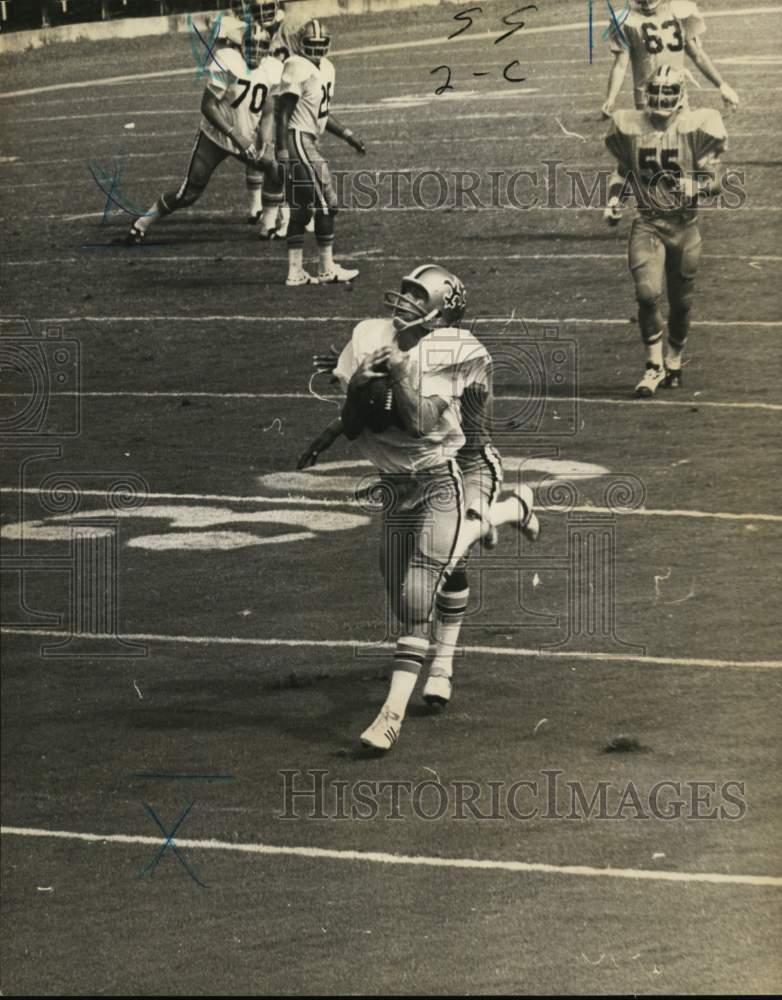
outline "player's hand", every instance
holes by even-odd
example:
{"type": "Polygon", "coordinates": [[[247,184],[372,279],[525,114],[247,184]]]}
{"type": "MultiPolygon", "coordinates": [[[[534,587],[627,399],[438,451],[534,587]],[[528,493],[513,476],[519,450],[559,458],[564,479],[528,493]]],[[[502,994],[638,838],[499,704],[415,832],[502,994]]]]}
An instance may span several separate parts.
{"type": "Polygon", "coordinates": [[[321,452],[327,449],[333,444],[335,437],[331,431],[326,429],[311,443],[299,457],[296,466],[297,470],[303,470],[311,467],[315,465],[321,452]]]}
{"type": "Polygon", "coordinates": [[[375,379],[384,377],[387,373],[386,367],[390,351],[389,347],[382,347],[366,356],[362,361],[350,380],[349,388],[358,389],[375,379]]]}
{"type": "Polygon", "coordinates": [[[740,102],[739,97],[736,91],[726,83],[722,83],[719,89],[723,100],[724,104],[734,109],[738,107],[740,102]]]}
{"type": "Polygon", "coordinates": [[[614,110],[614,101],[607,101],[602,105],[601,112],[603,119],[609,119],[612,117],[614,110]]]}
{"type": "Polygon", "coordinates": [[[606,207],[603,212],[603,220],[610,226],[614,226],[618,225],[622,217],[622,209],[618,198],[614,197],[609,199],[606,207]]]}
{"type": "Polygon", "coordinates": [[[389,348],[385,363],[388,370],[392,377],[397,380],[405,377],[408,371],[411,358],[410,352],[402,352],[395,341],[389,348]]]}
{"type": "Polygon", "coordinates": [[[700,191],[700,184],[696,177],[688,176],[676,176],[673,186],[674,192],[683,199],[684,202],[689,205],[694,205],[697,201],[700,191]]]}
{"type": "Polygon", "coordinates": [[[262,148],[259,150],[253,139],[246,139],[246,137],[236,135],[235,140],[240,147],[240,159],[245,163],[251,165],[255,165],[259,163],[262,155],[262,148]]]}
{"type": "Polygon", "coordinates": [[[366,147],[363,141],[350,130],[346,130],[344,136],[346,142],[360,155],[366,155],[366,147]]]}
{"type": "Polygon", "coordinates": [[[339,358],[338,353],[333,347],[329,353],[319,354],[313,355],[313,369],[318,374],[329,374],[334,372],[337,366],[339,358]]]}

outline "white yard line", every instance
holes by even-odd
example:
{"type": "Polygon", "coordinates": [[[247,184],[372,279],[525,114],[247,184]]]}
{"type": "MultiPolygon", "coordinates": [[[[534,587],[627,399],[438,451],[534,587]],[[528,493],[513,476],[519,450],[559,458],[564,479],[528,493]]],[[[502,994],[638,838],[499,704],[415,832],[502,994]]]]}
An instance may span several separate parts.
{"type": "MultiPolygon", "coordinates": [[[[777,412],[782,411],[782,404],[750,401],[709,401],[691,397],[673,400],[657,398],[640,403],[636,398],[612,398],[568,396],[537,397],[495,393],[495,399],[500,400],[531,402],[537,400],[546,400],[553,406],[562,403],[568,403],[629,406],[635,407],[641,412],[663,406],[692,409],[705,408],[752,411],[777,412]]],[[[84,398],[197,399],[245,400],[250,401],[290,399],[320,402],[319,398],[307,392],[233,392],[170,390],[135,391],[131,390],[103,391],[84,391],[53,392],[52,396],[66,395],[84,398]]],[[[0,392],[0,398],[27,398],[29,393],[0,392]]]]}
{"type": "MultiPolygon", "coordinates": [[[[338,315],[332,316],[273,316],[214,314],[189,315],[155,315],[52,317],[34,318],[33,323],[54,325],[78,323],[101,323],[105,324],[130,323],[144,324],[157,323],[187,323],[193,325],[208,323],[251,323],[258,324],[283,323],[316,324],[345,322],[355,324],[367,317],[338,315]]],[[[520,317],[509,318],[501,316],[480,318],[472,321],[475,325],[505,326],[511,322],[523,324],[554,326],[563,324],[593,326],[619,326],[634,327],[635,321],[619,318],[556,317],[546,318],[520,317]]],[[[782,320],[770,321],[740,320],[695,320],[690,324],[695,327],[719,327],[761,329],[776,329],[782,327],[782,320]]],[[[19,323],[19,317],[0,317],[0,324],[19,323]]]]}
{"type": "MultiPolygon", "coordinates": [[[[554,875],[581,878],[609,878],[642,881],[773,887],[782,887],[782,877],[742,874],[733,874],[687,871],[675,871],[567,865],[487,859],[403,855],[383,852],[298,846],[282,846],[263,843],[236,843],[210,839],[193,839],[176,836],[175,843],[180,849],[226,851],[244,854],[279,857],[285,856],[322,860],[416,867],[440,868],[476,871],[497,871],[517,874],[554,875]]],[[[8,826],[1,826],[0,833],[4,836],[125,845],[147,845],[159,848],[164,841],[158,836],[122,834],[104,834],[8,826]]]]}
{"type": "MultiPolygon", "coordinates": [[[[603,663],[636,663],[644,665],[665,667],[672,666],[718,669],[756,669],[782,670],[782,660],[735,660],[711,658],[673,657],[652,656],[629,653],[614,653],[583,651],[563,651],[518,647],[500,647],[477,645],[463,647],[466,654],[475,653],[500,656],[603,663]]],[[[122,633],[121,638],[129,642],[141,642],[206,646],[215,645],[261,647],[288,647],[350,649],[356,648],[393,649],[392,643],[346,640],[329,640],[243,637],[235,636],[202,636],[147,633],[122,633]]],[[[69,638],[74,634],[65,630],[8,627],[2,626],[0,630],[2,634],[36,637],[69,638]]],[[[79,633],[78,639],[104,641],[116,637],[103,633],[79,633]]]]}
{"type": "MultiPolygon", "coordinates": [[[[765,513],[722,512],[681,509],[658,509],[650,508],[628,509],[583,505],[570,508],[571,512],[627,516],[683,518],[748,522],[782,523],[782,515],[765,513]]],[[[327,498],[256,495],[234,495],[164,492],[148,492],[145,498],[151,500],[164,500],[253,504],[274,504],[323,507],[328,506],[341,507],[358,505],[356,501],[348,498],[339,500],[327,498]]],[[[0,494],[16,495],[20,494],[39,495],[39,490],[35,487],[4,486],[0,488],[0,494]]],[[[89,489],[80,489],[80,495],[106,498],[105,490],[89,489]]],[[[554,506],[541,509],[547,514],[565,513],[563,508],[554,506]]]]}

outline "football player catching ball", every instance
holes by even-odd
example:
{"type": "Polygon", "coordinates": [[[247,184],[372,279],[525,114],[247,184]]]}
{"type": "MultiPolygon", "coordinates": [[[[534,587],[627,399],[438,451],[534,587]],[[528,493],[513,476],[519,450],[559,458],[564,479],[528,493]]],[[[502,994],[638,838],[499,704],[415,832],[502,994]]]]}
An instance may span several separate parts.
{"type": "Polygon", "coordinates": [[[696,216],[699,199],[717,194],[722,188],[718,161],[726,145],[726,133],[720,113],[712,109],[688,110],[685,106],[685,72],[665,66],[659,68],[647,86],[647,110],[615,112],[613,128],[604,141],[619,164],[609,183],[608,205],[604,214],[609,225],[619,222],[622,200],[632,187],[639,209],[630,231],[628,259],[638,305],[638,320],[646,351],[646,369],[636,388],[637,395],[650,398],[660,384],[672,389],[681,386],[682,354],[689,331],[691,300],[701,252],[701,237],[696,216]],[[667,357],[663,366],[663,319],[659,308],[665,279],[669,304],[667,357]]]}
{"type": "Polygon", "coordinates": [[[482,449],[476,437],[467,443],[462,421],[465,411],[486,413],[491,402],[491,359],[483,345],[459,323],[466,308],[466,291],[458,278],[437,264],[419,266],[402,280],[400,291],[385,294],[392,318],[365,320],[356,326],[333,371],[347,394],[341,415],[300,457],[299,468],[311,466],[340,433],[353,440],[380,473],[379,484],[369,491],[381,501],[384,522],[381,545],[381,568],[393,613],[400,626],[389,693],[375,721],[360,736],[366,746],[385,751],[394,745],[429,647],[430,629],[436,649],[423,697],[432,704],[445,704],[450,698],[453,655],[469,595],[464,559],[474,543],[502,524],[511,523],[532,541],[538,537],[539,524],[532,507],[532,492],[527,486],[499,501],[501,471],[496,453],[482,449]],[[464,472],[458,460],[466,444],[464,472]]]}

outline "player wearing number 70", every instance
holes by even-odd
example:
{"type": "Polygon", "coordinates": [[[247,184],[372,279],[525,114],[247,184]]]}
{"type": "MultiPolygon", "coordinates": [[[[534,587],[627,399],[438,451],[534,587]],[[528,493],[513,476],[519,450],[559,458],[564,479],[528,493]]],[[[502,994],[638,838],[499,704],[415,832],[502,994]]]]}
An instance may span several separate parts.
{"type": "Polygon", "coordinates": [[[333,261],[334,224],[338,200],[327,162],[320,149],[320,138],[327,131],[343,139],[360,154],[365,154],[365,146],[350,129],[340,124],[330,111],[335,85],[335,68],[327,56],[330,46],[330,37],[324,24],[319,19],[311,19],[291,38],[295,53],[285,61],[278,102],[276,148],[278,161],[287,164],[287,196],[291,215],[287,233],[288,259],[287,286],[352,281],[358,274],[358,270],[341,267],[333,261]],[[317,278],[309,274],[303,267],[304,231],[314,211],[315,239],[319,256],[319,273],[317,278]]]}
{"type": "Polygon", "coordinates": [[[282,202],[282,170],[274,157],[274,96],[282,75],[282,60],[268,54],[272,36],[255,20],[226,16],[221,23],[219,39],[223,43],[213,55],[208,65],[208,80],[201,103],[202,118],[183,183],[175,190],[161,194],[149,211],[135,221],[127,236],[128,244],[142,244],[150,227],[159,219],[196,202],[204,192],[215,169],[230,155],[245,163],[251,215],[256,215],[260,193],[262,227],[268,231],[275,227],[278,209],[282,202]]]}
{"type": "Polygon", "coordinates": [[[607,95],[602,111],[605,118],[611,115],[626,73],[628,62],[632,65],[635,108],[642,110],[645,106],[646,98],[645,85],[661,64],[684,70],[684,58],[685,52],[701,72],[720,92],[726,105],[736,107],[739,102],[738,95],[724,80],[700,42],[706,26],[695,2],[691,0],[630,0],[631,8],[626,17],[612,11],[612,21],[609,27],[609,42],[614,61],[609,77],[607,95]]]}
{"type": "Polygon", "coordinates": [[[619,163],[610,180],[605,220],[613,226],[620,220],[622,200],[632,189],[639,211],[630,231],[628,259],[638,305],[638,320],[646,351],[646,369],[635,390],[640,397],[651,397],[659,385],[677,389],[681,384],[682,354],[689,330],[691,301],[701,252],[701,237],[697,220],[698,201],[721,191],[719,159],[726,146],[726,134],[720,112],[712,109],[689,110],[685,103],[685,72],[665,66],[659,68],[647,85],[647,110],[615,112],[613,127],[605,143],[619,163]],[[663,321],[659,306],[665,279],[669,305],[668,328],[668,352],[663,366],[663,321]]]}

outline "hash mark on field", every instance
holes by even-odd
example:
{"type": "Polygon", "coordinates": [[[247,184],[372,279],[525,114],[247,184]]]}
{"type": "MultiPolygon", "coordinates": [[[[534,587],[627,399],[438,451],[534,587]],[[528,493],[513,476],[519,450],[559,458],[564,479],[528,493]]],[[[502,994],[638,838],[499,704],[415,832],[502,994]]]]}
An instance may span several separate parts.
{"type": "MultiPolygon", "coordinates": [[[[379,852],[297,846],[283,846],[260,843],[234,843],[210,839],[201,840],[177,838],[176,845],[192,850],[197,849],[231,851],[248,854],[280,856],[295,856],[303,858],[453,869],[512,872],[519,874],[551,874],[575,877],[596,877],[651,881],[775,887],[782,887],[782,877],[745,874],[651,870],[526,862],[468,858],[448,858],[436,856],[413,856],[379,852]]],[[[159,846],[161,838],[140,835],[88,833],[7,826],[1,826],[1,835],[34,838],[46,838],[94,843],[159,846]]]]}
{"type": "MultiPolygon", "coordinates": [[[[782,660],[724,660],[712,658],[681,658],[654,656],[643,654],[606,653],[586,651],[562,651],[517,647],[496,647],[481,645],[463,646],[465,653],[515,657],[525,657],[556,660],[608,663],[635,663],[651,666],[673,666],[721,669],[782,669],[782,660]]],[[[276,639],[252,637],[173,635],[150,633],[128,633],[121,637],[126,641],[207,646],[211,644],[217,645],[261,647],[293,647],[351,649],[359,648],[380,649],[394,649],[392,643],[351,640],[276,639]]],[[[3,626],[0,630],[0,634],[61,638],[71,638],[73,633],[65,630],[3,626]]],[[[99,633],[79,633],[79,639],[104,640],[112,636],[99,633]]]]}

